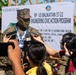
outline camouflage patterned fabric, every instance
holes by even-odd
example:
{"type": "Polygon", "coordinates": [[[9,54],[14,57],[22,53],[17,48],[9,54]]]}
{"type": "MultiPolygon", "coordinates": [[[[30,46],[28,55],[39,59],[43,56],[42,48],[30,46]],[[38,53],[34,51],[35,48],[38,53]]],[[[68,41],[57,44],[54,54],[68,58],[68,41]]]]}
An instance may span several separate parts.
{"type": "MultiPolygon", "coordinates": [[[[8,57],[6,57],[0,56],[0,75],[14,75],[12,69],[11,65],[8,59],[8,57]]],[[[38,32],[39,31],[31,27],[29,27],[26,33],[27,35],[30,31],[31,32],[37,33],[36,34],[41,36],[41,38],[42,38],[41,34],[38,32]]],[[[8,34],[7,33],[15,31],[15,27],[13,26],[11,26],[11,27],[7,29],[4,31],[4,35],[8,34]]],[[[19,40],[18,39],[15,34],[14,39],[15,39],[19,40]]],[[[24,41],[24,43],[27,36],[26,34],[25,36],[24,41]]],[[[22,60],[22,65],[24,65],[25,64],[22,60]]],[[[24,51],[22,52],[23,54],[24,57],[24,51]]],[[[10,37],[10,36],[9,35],[9,37],[10,37]]]]}
{"type": "Polygon", "coordinates": [[[17,10],[17,16],[19,17],[26,18],[30,18],[31,17],[30,14],[30,9],[24,8],[25,9],[17,10]]]}
{"type": "Polygon", "coordinates": [[[2,34],[0,30],[0,41],[2,41],[3,34],[2,34]]]}
{"type": "Polygon", "coordinates": [[[76,75],[76,70],[71,72],[67,72],[67,66],[69,62],[70,58],[67,56],[63,56],[61,60],[60,59],[60,64],[61,64],[59,68],[58,75],[76,75]]]}
{"type": "MultiPolygon", "coordinates": [[[[23,33],[23,31],[21,31],[26,29],[24,28],[27,28],[26,34],[24,40],[23,38],[24,44],[24,48],[25,46],[26,48],[26,44],[30,44],[25,41],[30,39],[28,38],[29,39],[25,39],[27,38],[29,33],[32,32],[36,33],[36,34],[41,36],[42,39],[42,37],[38,30],[35,29],[29,26],[30,20],[30,16],[31,18],[30,13],[30,9],[25,8],[23,9],[17,10],[17,15],[18,23],[17,23],[13,26],[11,26],[3,32],[4,36],[3,34],[4,37],[7,33],[11,32],[16,31],[20,32],[19,33],[21,37],[23,33]],[[18,29],[16,29],[17,26],[18,29]],[[21,27],[20,28],[20,26],[21,26],[21,27]],[[21,29],[22,27],[22,30],[21,29]]],[[[0,75],[13,75],[13,73],[11,65],[7,57],[1,57],[0,55],[0,75]]],[[[26,61],[23,61],[26,59],[24,58],[26,54],[25,54],[27,49],[25,48],[22,50],[22,56],[21,63],[23,64],[21,65],[25,65],[26,61]]],[[[7,37],[11,37],[11,39],[15,39],[18,40],[17,35],[16,37],[16,33],[15,35],[11,35],[7,37]]],[[[27,69],[24,69],[25,72],[27,69]]],[[[29,36],[30,38],[32,37],[30,36],[29,36]]],[[[23,66],[23,67],[24,67],[25,66],[23,66]]]]}
{"type": "Polygon", "coordinates": [[[8,60],[8,58],[6,57],[0,56],[0,75],[13,75],[12,68],[10,65],[10,62],[6,60],[8,60]]]}

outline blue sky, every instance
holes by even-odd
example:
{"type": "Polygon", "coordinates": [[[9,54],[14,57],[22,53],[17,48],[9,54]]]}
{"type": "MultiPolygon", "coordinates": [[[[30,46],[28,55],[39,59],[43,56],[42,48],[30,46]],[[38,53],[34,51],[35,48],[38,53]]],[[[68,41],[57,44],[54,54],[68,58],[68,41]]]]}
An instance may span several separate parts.
{"type": "MultiPolygon", "coordinates": [[[[70,1],[68,2],[73,1],[74,3],[74,15],[76,15],[76,7],[75,9],[76,5],[76,0],[63,0],[61,1],[66,2],[70,1]]],[[[34,5],[35,3],[36,5],[36,0],[32,0],[34,5]]],[[[28,5],[29,4],[29,0],[28,1],[26,4],[28,5]]],[[[40,3],[41,1],[44,2],[44,0],[39,0],[40,3]]],[[[58,2],[58,0],[55,0],[55,2],[58,2]]]]}

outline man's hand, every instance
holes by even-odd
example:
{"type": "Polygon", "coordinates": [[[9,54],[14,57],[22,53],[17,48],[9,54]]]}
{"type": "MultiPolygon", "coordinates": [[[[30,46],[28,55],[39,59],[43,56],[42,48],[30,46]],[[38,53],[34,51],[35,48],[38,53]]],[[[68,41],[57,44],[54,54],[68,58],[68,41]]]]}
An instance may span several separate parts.
{"type": "Polygon", "coordinates": [[[3,42],[8,42],[11,37],[7,38],[9,37],[6,37],[6,34],[3,38],[3,42]]]}
{"type": "Polygon", "coordinates": [[[33,34],[30,35],[37,41],[44,43],[41,38],[40,36],[36,36],[33,34]]]}
{"type": "Polygon", "coordinates": [[[13,50],[13,48],[10,44],[8,47],[8,58],[9,58],[11,62],[17,62],[15,61],[20,62],[21,60],[21,51],[17,41],[15,40],[10,40],[8,41],[14,43],[14,47],[15,46],[13,50]]]}
{"type": "Polygon", "coordinates": [[[9,40],[9,42],[13,42],[15,47],[14,46],[14,50],[13,48],[10,44],[8,47],[8,57],[11,62],[12,67],[13,69],[14,75],[25,75],[25,74],[22,67],[21,62],[21,51],[17,41],[15,40],[9,40]]]}

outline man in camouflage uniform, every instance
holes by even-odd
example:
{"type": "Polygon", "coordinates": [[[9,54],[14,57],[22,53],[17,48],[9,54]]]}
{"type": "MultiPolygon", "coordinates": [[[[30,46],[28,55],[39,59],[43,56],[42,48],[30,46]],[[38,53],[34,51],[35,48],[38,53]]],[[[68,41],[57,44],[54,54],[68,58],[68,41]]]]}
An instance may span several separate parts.
{"type": "MultiPolygon", "coordinates": [[[[30,20],[30,16],[31,18],[30,14],[30,10],[26,8],[25,9],[17,10],[17,17],[18,21],[15,26],[12,26],[7,29],[3,32],[4,36],[10,32],[16,31],[18,32],[14,35],[7,36],[7,37],[11,37],[11,39],[17,39],[19,43],[20,49],[21,47],[22,55],[22,60],[21,58],[22,62],[22,65],[26,64],[25,63],[23,60],[25,56],[24,57],[25,54],[24,53],[26,50],[25,51],[26,47],[24,50],[24,45],[25,47],[27,43],[28,45],[28,41],[32,39],[31,38],[30,34],[31,32],[41,36],[42,39],[42,37],[38,30],[35,29],[29,26],[30,20]]],[[[8,59],[8,57],[2,57],[4,56],[0,57],[0,75],[13,75],[12,68],[8,59]]],[[[26,70],[26,68],[23,69],[26,70]]]]}

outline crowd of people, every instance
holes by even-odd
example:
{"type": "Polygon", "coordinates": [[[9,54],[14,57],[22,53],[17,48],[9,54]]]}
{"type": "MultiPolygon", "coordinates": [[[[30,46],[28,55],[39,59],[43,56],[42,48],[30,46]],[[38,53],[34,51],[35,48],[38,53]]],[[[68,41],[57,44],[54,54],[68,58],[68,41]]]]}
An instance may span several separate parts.
{"type": "MultiPolygon", "coordinates": [[[[61,45],[62,50],[58,51],[57,49],[57,51],[52,49],[48,46],[42,41],[40,36],[36,36],[33,34],[30,35],[33,37],[33,40],[34,38],[33,42],[29,43],[31,44],[27,46],[27,50],[28,49],[26,53],[26,57],[25,57],[28,61],[30,66],[29,71],[28,69],[25,73],[24,71],[21,63],[21,50],[18,44],[18,41],[16,40],[12,40],[14,39],[9,40],[9,42],[13,42],[15,46],[15,47],[14,49],[11,45],[9,46],[8,47],[8,57],[12,64],[11,64],[13,69],[14,75],[75,75],[76,73],[76,64],[75,66],[76,60],[76,53],[74,45],[76,42],[76,35],[73,33],[67,33],[63,35],[61,42],[62,46],[61,45]],[[59,58],[60,62],[57,63],[58,66],[55,66],[55,69],[57,69],[56,71],[58,72],[54,73],[55,71],[53,69],[52,64],[51,66],[48,62],[47,64],[46,57],[46,53],[48,53],[51,57],[51,55],[55,57],[55,56],[59,58]],[[69,42],[67,43],[67,40],[69,42]],[[70,43],[72,44],[70,46],[70,43]],[[71,47],[71,46],[72,45],[74,46],[71,47]],[[68,46],[67,44],[68,44],[69,44],[68,46]]],[[[5,39],[6,40],[8,40],[7,36],[5,39]]]]}
{"type": "Polygon", "coordinates": [[[76,45],[75,47],[76,43],[76,34],[72,33],[65,33],[62,37],[60,44],[61,48],[61,50],[54,50],[50,47],[44,42],[42,37],[38,30],[35,29],[29,26],[30,20],[30,10],[26,8],[24,9],[17,10],[17,17],[18,21],[15,26],[12,26],[4,31],[5,32],[1,33],[3,38],[1,38],[2,43],[3,42],[8,42],[6,43],[10,42],[14,43],[14,47],[11,46],[13,45],[9,45],[8,47],[8,51],[7,49],[8,56],[0,56],[0,75],[76,75],[76,45]],[[16,33],[12,35],[12,34],[9,33],[16,31],[16,33]]]}

